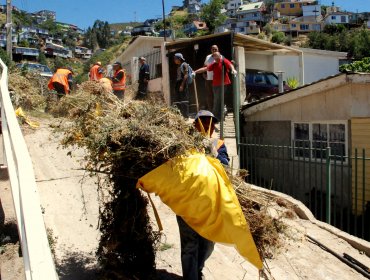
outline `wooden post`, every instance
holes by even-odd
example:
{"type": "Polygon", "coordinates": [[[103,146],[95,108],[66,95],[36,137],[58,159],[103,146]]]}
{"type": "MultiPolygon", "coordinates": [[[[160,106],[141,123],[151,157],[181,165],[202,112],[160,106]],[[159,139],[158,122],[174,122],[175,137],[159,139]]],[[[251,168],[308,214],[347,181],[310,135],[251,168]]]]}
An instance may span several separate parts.
{"type": "Polygon", "coordinates": [[[197,112],[199,112],[199,107],[198,96],[197,91],[196,80],[194,76],[193,81],[194,87],[195,97],[197,112]]]}
{"type": "Polygon", "coordinates": [[[6,28],[7,32],[6,47],[6,51],[11,61],[12,59],[12,15],[12,9],[11,0],[7,0],[6,4],[6,28]]]}

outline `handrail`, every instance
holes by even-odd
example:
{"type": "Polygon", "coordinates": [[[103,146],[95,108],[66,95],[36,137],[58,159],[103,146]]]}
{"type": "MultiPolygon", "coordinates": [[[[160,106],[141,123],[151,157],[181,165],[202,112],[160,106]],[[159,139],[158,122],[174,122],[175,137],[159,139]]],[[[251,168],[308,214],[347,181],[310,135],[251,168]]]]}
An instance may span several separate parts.
{"type": "Polygon", "coordinates": [[[16,117],[10,98],[8,87],[8,69],[0,58],[0,63],[2,71],[0,83],[0,94],[1,110],[2,128],[4,147],[4,156],[6,163],[8,169],[14,205],[17,219],[18,229],[25,269],[25,275],[27,280],[57,280],[58,278],[56,271],[49,244],[41,209],[41,205],[34,174],[32,162],[23,136],[16,117]]]}

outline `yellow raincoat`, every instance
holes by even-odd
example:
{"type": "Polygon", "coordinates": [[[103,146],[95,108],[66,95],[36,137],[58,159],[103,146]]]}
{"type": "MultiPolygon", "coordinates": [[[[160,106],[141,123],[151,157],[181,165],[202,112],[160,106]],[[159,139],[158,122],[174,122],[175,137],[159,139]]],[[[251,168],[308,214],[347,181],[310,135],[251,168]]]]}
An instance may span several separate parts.
{"type": "Polygon", "coordinates": [[[177,157],[168,161],[145,175],[138,180],[137,186],[145,191],[159,195],[162,201],[172,209],[175,213],[183,218],[185,222],[199,234],[205,238],[212,241],[235,246],[239,253],[251,263],[259,269],[262,269],[262,263],[238,200],[233,188],[222,165],[218,159],[212,158],[200,153],[195,153],[190,155],[177,157]]]}

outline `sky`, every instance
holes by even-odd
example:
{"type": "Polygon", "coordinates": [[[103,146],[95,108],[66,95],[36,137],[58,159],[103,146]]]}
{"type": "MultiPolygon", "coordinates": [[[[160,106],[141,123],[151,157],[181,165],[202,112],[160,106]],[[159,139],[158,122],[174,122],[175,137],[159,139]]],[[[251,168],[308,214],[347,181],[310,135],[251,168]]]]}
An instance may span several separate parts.
{"type": "MultiPolygon", "coordinates": [[[[135,21],[141,22],[149,18],[153,18],[162,17],[162,1],[164,1],[165,11],[167,15],[170,11],[172,6],[177,5],[182,5],[182,0],[12,0],[12,4],[19,8],[28,12],[33,12],[41,10],[51,10],[56,12],[57,21],[74,24],[83,29],[93,25],[94,21],[98,19],[110,23],[115,23],[135,21]]],[[[334,0],[335,6],[339,6],[344,10],[355,12],[370,12],[370,0],[334,0]]],[[[321,5],[331,5],[333,0],[321,0],[321,5]]],[[[6,4],[6,0],[1,0],[1,4],[6,4]]],[[[209,0],[202,0],[202,3],[207,3],[209,0]]]]}

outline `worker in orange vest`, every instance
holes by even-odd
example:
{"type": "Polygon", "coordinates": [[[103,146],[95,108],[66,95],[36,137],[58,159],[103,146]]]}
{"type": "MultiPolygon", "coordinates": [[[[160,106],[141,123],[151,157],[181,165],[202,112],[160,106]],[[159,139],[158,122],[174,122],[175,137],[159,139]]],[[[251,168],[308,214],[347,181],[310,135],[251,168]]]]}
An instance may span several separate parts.
{"type": "Polygon", "coordinates": [[[113,68],[114,74],[112,80],[113,84],[112,85],[113,89],[113,93],[120,99],[123,99],[124,94],[126,86],[126,74],[123,68],[122,69],[122,65],[120,62],[116,62],[113,64],[113,68]]]}
{"type": "Polygon", "coordinates": [[[72,78],[73,72],[71,68],[70,67],[64,68],[66,67],[59,67],[49,81],[48,86],[49,90],[54,90],[57,92],[58,98],[62,98],[61,97],[70,93],[70,89],[72,85],[72,78]]]}
{"type": "Polygon", "coordinates": [[[90,81],[99,81],[102,77],[103,79],[104,70],[101,66],[101,62],[99,61],[97,61],[91,68],[89,73],[89,77],[90,81]]]}

